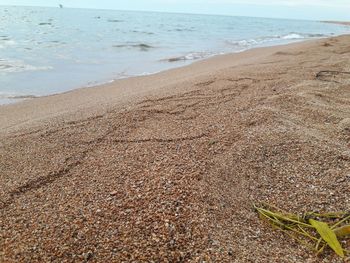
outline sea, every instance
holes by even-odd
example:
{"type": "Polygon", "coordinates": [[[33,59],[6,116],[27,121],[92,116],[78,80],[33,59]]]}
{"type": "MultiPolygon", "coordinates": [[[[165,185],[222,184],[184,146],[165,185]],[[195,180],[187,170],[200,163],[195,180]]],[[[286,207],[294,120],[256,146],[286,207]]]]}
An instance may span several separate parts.
{"type": "Polygon", "coordinates": [[[34,7],[0,6],[0,104],[12,103],[21,100],[65,92],[73,89],[98,85],[129,77],[151,74],[165,70],[186,65],[196,61],[220,54],[239,52],[258,47],[277,45],[350,33],[349,27],[315,21],[306,21],[245,17],[149,12],[34,7]]]}

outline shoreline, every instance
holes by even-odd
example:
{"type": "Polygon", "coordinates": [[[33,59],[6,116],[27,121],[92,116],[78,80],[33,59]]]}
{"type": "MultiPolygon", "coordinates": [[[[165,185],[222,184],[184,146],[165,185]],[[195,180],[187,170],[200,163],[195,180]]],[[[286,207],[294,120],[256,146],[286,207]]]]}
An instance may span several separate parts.
{"type": "MultiPolygon", "coordinates": [[[[147,76],[157,74],[166,71],[188,66],[194,63],[207,60],[218,56],[235,54],[245,52],[253,49],[257,49],[269,47],[275,47],[288,45],[305,42],[311,41],[315,41],[332,37],[342,36],[340,35],[335,35],[333,36],[327,36],[315,38],[303,39],[296,39],[292,40],[288,43],[277,43],[264,45],[253,47],[245,49],[238,51],[234,51],[226,53],[222,53],[214,54],[198,59],[189,59],[184,60],[182,65],[176,65],[170,68],[166,67],[164,69],[150,73],[144,74],[132,75],[118,78],[108,79],[99,82],[95,82],[95,84],[90,84],[88,83],[82,86],[61,92],[44,95],[21,94],[8,97],[0,98],[1,100],[10,102],[0,103],[0,107],[7,105],[19,103],[27,99],[34,99],[51,96],[55,96],[61,94],[81,89],[98,87],[110,84],[117,81],[131,78],[147,76]],[[10,101],[13,100],[13,102],[10,101]]],[[[350,25],[350,23],[345,22],[329,21],[318,21],[324,23],[328,23],[342,25],[350,25]]],[[[173,60],[174,58],[163,59],[166,60],[173,60]]],[[[179,57],[175,57],[175,59],[179,59],[179,57]]]]}
{"type": "MultiPolygon", "coordinates": [[[[329,249],[318,255],[264,222],[252,208],[253,204],[268,203],[285,211],[300,214],[310,211],[331,212],[347,210],[349,201],[350,120],[349,35],[286,45],[255,49],[240,53],[220,56],[179,68],[152,75],[121,80],[98,88],[87,88],[0,107],[0,246],[0,261],[7,262],[89,261],[94,262],[247,262],[304,262],[315,263],[338,262],[339,258],[329,249]]],[[[347,249],[350,245],[350,240],[341,243],[347,249]]]]}
{"type": "MultiPolygon", "coordinates": [[[[114,82],[126,79],[135,78],[153,75],[163,72],[180,68],[188,66],[198,62],[204,61],[218,56],[233,55],[233,54],[242,53],[250,50],[263,48],[270,47],[274,47],[287,45],[299,43],[327,38],[326,36],[321,38],[307,39],[290,41],[290,43],[286,43],[271,45],[254,47],[239,51],[235,52],[222,53],[218,54],[213,54],[209,56],[198,59],[191,60],[191,59],[183,61],[184,65],[180,65],[169,68],[151,73],[142,74],[136,75],[131,75],[129,76],[105,80],[95,84],[88,84],[68,90],[61,92],[44,95],[14,95],[10,97],[1,98],[4,100],[14,100],[14,102],[5,103],[1,104],[0,102],[0,107],[3,106],[18,103],[27,99],[34,99],[47,97],[51,96],[55,96],[71,92],[77,90],[89,88],[96,88],[114,83],[114,82]]],[[[172,61],[173,59],[177,59],[180,57],[176,57],[172,58],[163,59],[164,62],[169,60],[171,63],[179,61],[172,61]]]]}
{"type": "MultiPolygon", "coordinates": [[[[127,89],[137,96],[138,92],[132,91],[135,87],[126,89],[122,86],[130,85],[129,81],[133,83],[151,78],[164,75],[181,72],[201,64],[208,62],[209,64],[213,62],[227,59],[231,57],[233,58],[238,57],[247,57],[251,56],[250,53],[260,53],[265,50],[267,51],[282,50],[291,47],[305,44],[306,45],[327,39],[328,38],[319,38],[317,39],[313,39],[296,41],[291,43],[269,46],[252,48],[244,51],[216,55],[191,62],[186,65],[176,67],[145,75],[132,76],[124,78],[110,80],[100,84],[101,85],[96,85],[80,87],[75,89],[53,94],[41,96],[38,96],[32,99],[25,99],[14,103],[4,104],[0,104],[0,132],[5,129],[6,130],[5,122],[9,119],[11,119],[11,112],[21,111],[27,119],[29,112],[34,113],[34,109],[30,106],[33,104],[33,107],[37,107],[47,102],[50,103],[56,98],[68,97],[71,93],[76,98],[78,98],[79,94],[89,96],[89,93],[97,95],[100,88],[102,93],[106,89],[110,91],[114,88],[122,88],[124,92],[128,93],[127,89]],[[26,112],[23,111],[24,107],[26,112]]],[[[76,104],[78,107],[86,103],[86,101],[91,99],[84,98],[84,100],[76,104]]],[[[113,100],[113,98],[107,98],[103,96],[98,96],[108,100],[113,100]]],[[[7,127],[11,129],[11,126],[16,126],[19,124],[12,124],[7,127]]],[[[74,106],[74,102],[70,102],[70,107],[74,106]]],[[[67,106],[59,105],[60,109],[64,108],[67,106]]],[[[58,112],[52,112],[54,116],[62,110],[58,112]]],[[[31,119],[37,119],[37,117],[28,117],[31,119]]],[[[26,120],[25,122],[31,122],[30,120],[26,120]]],[[[339,35],[343,37],[347,35],[339,35]]],[[[70,113],[74,113],[74,109],[73,111],[70,113]]]]}
{"type": "MultiPolygon", "coordinates": [[[[91,96],[89,93],[97,95],[100,88],[102,93],[105,89],[110,91],[115,88],[123,88],[125,92],[136,88],[128,87],[126,91],[123,87],[133,83],[141,82],[144,80],[156,78],[158,76],[178,74],[178,72],[183,72],[194,67],[198,64],[212,63],[217,60],[226,59],[237,56],[238,57],[249,57],[251,53],[261,53],[265,50],[270,51],[278,50],[288,48],[289,46],[293,47],[295,45],[301,45],[323,40],[321,39],[313,39],[292,43],[263,47],[259,47],[250,49],[240,52],[216,55],[211,57],[198,60],[186,65],[173,68],[147,75],[134,76],[108,81],[99,85],[80,87],[75,89],[66,91],[59,93],[41,96],[31,99],[18,101],[18,102],[0,105],[0,132],[5,129],[14,125],[9,125],[9,127],[4,126],[6,120],[10,119],[12,114],[19,110],[23,112],[23,106],[27,116],[29,111],[35,114],[34,107],[40,107],[40,105],[48,103],[55,103],[55,98],[63,98],[73,96],[76,98],[81,95],[91,96]]],[[[86,104],[86,99],[90,99],[85,97],[84,101],[76,104],[71,100],[69,106],[72,107],[77,106],[77,111],[81,110],[78,106],[86,104]]],[[[58,105],[60,109],[58,112],[53,112],[53,115],[60,114],[66,106],[58,105]]],[[[133,95],[137,95],[137,91],[133,90],[133,95]]],[[[35,116],[28,119],[38,119],[35,116]]],[[[71,113],[74,113],[75,109],[71,109],[71,113]]],[[[65,102],[60,101],[60,104],[65,102]]]]}
{"type": "Polygon", "coordinates": [[[325,23],[336,24],[341,25],[350,26],[350,22],[344,21],[319,21],[325,23]]]}

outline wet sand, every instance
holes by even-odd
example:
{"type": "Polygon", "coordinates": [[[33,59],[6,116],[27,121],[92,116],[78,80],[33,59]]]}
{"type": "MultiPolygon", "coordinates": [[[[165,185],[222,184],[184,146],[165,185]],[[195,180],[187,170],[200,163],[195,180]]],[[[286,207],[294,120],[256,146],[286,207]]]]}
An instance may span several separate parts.
{"type": "Polygon", "coordinates": [[[273,262],[340,262],[329,249],[320,257],[260,220],[252,208],[253,203],[266,202],[292,212],[347,210],[350,199],[349,189],[350,185],[350,35],[284,46],[257,49],[238,54],[220,56],[185,67],[164,72],[155,75],[122,80],[101,87],[81,89],[63,94],[29,100],[13,105],[0,106],[0,262],[273,262]]]}

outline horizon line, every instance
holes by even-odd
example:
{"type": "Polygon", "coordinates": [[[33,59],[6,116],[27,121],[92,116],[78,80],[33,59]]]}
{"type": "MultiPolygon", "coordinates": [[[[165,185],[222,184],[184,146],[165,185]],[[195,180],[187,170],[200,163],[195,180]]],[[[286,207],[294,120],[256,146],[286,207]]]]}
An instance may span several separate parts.
{"type": "MultiPolygon", "coordinates": [[[[111,9],[103,8],[79,7],[75,7],[65,6],[63,4],[63,8],[60,8],[60,6],[58,3],[57,6],[50,6],[28,5],[6,5],[0,4],[0,7],[30,7],[45,8],[49,8],[66,9],[77,9],[90,10],[111,11],[116,11],[137,12],[157,13],[174,14],[193,15],[214,16],[235,17],[259,18],[266,19],[287,20],[303,21],[322,22],[327,21],[325,20],[305,19],[291,18],[277,17],[255,16],[243,15],[239,15],[231,14],[233,15],[225,14],[214,14],[202,13],[182,12],[168,11],[150,10],[146,10],[124,9],[119,9],[109,8],[111,9]]],[[[336,21],[339,22],[348,22],[346,21],[336,21]]]]}

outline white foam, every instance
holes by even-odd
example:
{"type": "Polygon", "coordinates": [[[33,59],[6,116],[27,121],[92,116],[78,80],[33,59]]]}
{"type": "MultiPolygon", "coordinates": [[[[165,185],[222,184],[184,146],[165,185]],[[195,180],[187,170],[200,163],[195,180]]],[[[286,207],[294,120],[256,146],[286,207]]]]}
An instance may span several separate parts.
{"type": "Polygon", "coordinates": [[[0,59],[0,73],[12,73],[28,71],[36,71],[49,70],[53,68],[49,66],[36,66],[28,64],[27,65],[24,61],[15,59],[0,59]]]}
{"type": "Polygon", "coordinates": [[[17,43],[13,40],[1,40],[0,38],[0,49],[7,48],[5,47],[15,46],[17,43]]]}
{"type": "Polygon", "coordinates": [[[163,61],[172,62],[197,60],[207,58],[214,55],[214,53],[210,52],[192,52],[185,55],[176,57],[175,57],[162,60],[163,61]]]}
{"type": "Polygon", "coordinates": [[[247,39],[232,41],[227,41],[227,44],[237,47],[249,48],[257,46],[268,43],[278,42],[282,40],[291,40],[289,41],[311,38],[318,38],[326,36],[322,34],[311,34],[291,33],[287,33],[289,34],[281,35],[277,35],[262,37],[260,37],[252,39],[247,39]]]}
{"type": "Polygon", "coordinates": [[[289,40],[296,39],[303,39],[306,37],[304,36],[296,33],[292,33],[281,37],[283,39],[289,40]]]}
{"type": "Polygon", "coordinates": [[[24,99],[33,98],[38,97],[34,95],[30,95],[21,93],[10,92],[12,93],[6,92],[1,92],[0,90],[0,99],[24,99]]]}

